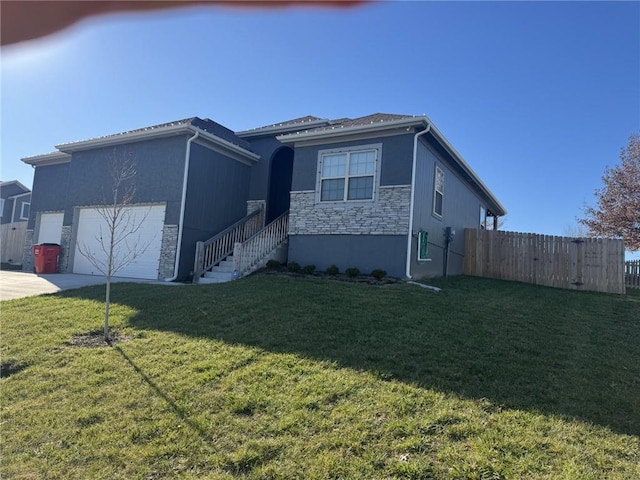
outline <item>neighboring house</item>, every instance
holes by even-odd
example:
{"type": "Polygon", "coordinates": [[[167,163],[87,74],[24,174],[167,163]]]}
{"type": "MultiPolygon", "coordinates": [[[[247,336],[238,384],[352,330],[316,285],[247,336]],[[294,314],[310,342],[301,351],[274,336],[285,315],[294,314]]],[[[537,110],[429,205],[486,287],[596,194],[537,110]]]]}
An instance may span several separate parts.
{"type": "Polygon", "coordinates": [[[263,264],[275,250],[301,265],[314,264],[320,271],[335,263],[339,268],[357,267],[365,274],[378,267],[397,277],[423,277],[462,273],[465,228],[484,226],[490,216],[494,222],[507,211],[426,116],[376,114],[354,119],[329,120],[311,116],[236,133],[212,121],[193,118],[124,133],[56,146],[58,152],[22,159],[35,167],[32,208],[25,246],[25,269],[32,268],[31,245],[49,240],[63,245],[59,271],[98,274],[77,250],[78,244],[91,245],[100,229],[95,207],[103,203],[101,193],[109,184],[105,161],[114,149],[131,154],[137,161],[135,206],[147,215],[142,237],[150,245],[143,257],[121,273],[125,276],[173,280],[217,276],[207,270],[223,270],[222,277],[230,278],[233,270],[240,276],[263,264]],[[233,261],[226,258],[236,249],[233,261]]]}
{"type": "Polygon", "coordinates": [[[0,182],[0,260],[4,263],[14,263],[19,264],[22,259],[22,247],[24,243],[26,230],[26,223],[29,217],[30,213],[31,191],[17,180],[0,182]]]}

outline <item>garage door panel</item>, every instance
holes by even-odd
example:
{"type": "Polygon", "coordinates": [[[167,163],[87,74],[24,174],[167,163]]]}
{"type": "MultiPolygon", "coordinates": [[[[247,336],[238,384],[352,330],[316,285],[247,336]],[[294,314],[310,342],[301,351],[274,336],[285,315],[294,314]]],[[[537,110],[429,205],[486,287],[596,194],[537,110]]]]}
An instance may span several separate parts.
{"type": "MultiPolygon", "coordinates": [[[[165,213],[165,206],[155,206],[132,207],[117,225],[114,240],[116,244],[114,248],[114,267],[125,265],[113,274],[120,277],[157,279],[165,213]],[[133,258],[132,252],[138,254],[133,258]]],[[[107,222],[97,209],[87,208],[79,211],[73,273],[101,275],[105,272],[108,255],[110,232],[107,222]],[[94,265],[81,250],[95,258],[101,269],[94,265]]]]}
{"type": "Polygon", "coordinates": [[[40,220],[37,241],[38,244],[47,243],[53,243],[60,244],[64,213],[42,213],[40,216],[40,220]]]}

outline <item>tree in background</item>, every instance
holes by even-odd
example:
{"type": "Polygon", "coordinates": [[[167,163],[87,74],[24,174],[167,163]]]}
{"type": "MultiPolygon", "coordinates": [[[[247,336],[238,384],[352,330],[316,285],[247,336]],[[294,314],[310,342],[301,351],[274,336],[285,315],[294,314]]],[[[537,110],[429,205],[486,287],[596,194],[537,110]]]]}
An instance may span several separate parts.
{"type": "Polygon", "coordinates": [[[111,189],[110,196],[103,195],[103,204],[96,209],[103,222],[96,233],[97,247],[93,250],[85,244],[78,244],[78,251],[99,271],[106,277],[105,309],[103,332],[105,341],[110,343],[109,324],[110,294],[112,277],[118,272],[129,265],[145,252],[150,245],[150,241],[143,242],[140,237],[140,230],[149,213],[150,209],[142,214],[133,210],[133,199],[136,191],[135,184],[136,166],[135,159],[131,153],[125,151],[119,152],[114,148],[111,154],[107,156],[106,162],[111,183],[111,189]]]}
{"type": "Polygon", "coordinates": [[[628,145],[622,149],[620,154],[621,164],[611,168],[607,167],[603,176],[604,188],[596,190],[597,206],[585,208],[586,218],[580,220],[588,229],[590,234],[597,236],[623,238],[626,249],[632,251],[640,250],[640,134],[635,134],[630,136],[628,145]]]}

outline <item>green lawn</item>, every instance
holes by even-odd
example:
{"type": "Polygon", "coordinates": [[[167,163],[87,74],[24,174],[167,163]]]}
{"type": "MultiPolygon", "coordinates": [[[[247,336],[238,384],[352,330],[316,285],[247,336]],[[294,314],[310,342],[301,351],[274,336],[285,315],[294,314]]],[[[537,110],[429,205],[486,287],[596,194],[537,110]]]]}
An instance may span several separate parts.
{"type": "Polygon", "coordinates": [[[1,359],[5,368],[1,382],[1,479],[158,479],[163,478],[252,479],[640,479],[640,290],[621,296],[565,291],[514,283],[459,277],[430,282],[444,289],[440,294],[408,284],[376,286],[310,278],[260,274],[230,284],[174,287],[134,284],[113,284],[112,325],[128,340],[111,347],[88,348],[69,345],[73,336],[101,329],[103,286],[1,303],[1,359]]]}

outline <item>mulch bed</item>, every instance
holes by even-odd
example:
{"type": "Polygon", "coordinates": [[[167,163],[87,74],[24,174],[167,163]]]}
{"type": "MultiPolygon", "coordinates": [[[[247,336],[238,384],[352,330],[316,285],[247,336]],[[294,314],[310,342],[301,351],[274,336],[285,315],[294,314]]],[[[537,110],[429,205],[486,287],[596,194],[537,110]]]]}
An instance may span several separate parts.
{"type": "Polygon", "coordinates": [[[373,277],[365,275],[360,275],[356,277],[350,277],[344,274],[329,275],[324,272],[316,272],[312,274],[307,274],[300,272],[291,272],[286,269],[286,267],[282,267],[278,268],[266,268],[260,272],[268,275],[272,275],[296,277],[312,277],[335,281],[354,283],[361,283],[373,285],[388,285],[402,283],[402,280],[392,277],[384,277],[379,280],[373,277]]]}
{"type": "Polygon", "coordinates": [[[121,332],[114,329],[110,329],[110,338],[109,342],[105,341],[103,330],[94,331],[83,334],[73,336],[69,342],[66,342],[66,345],[71,347],[90,348],[95,348],[106,347],[132,340],[134,337],[131,335],[125,335],[121,332]]]}

